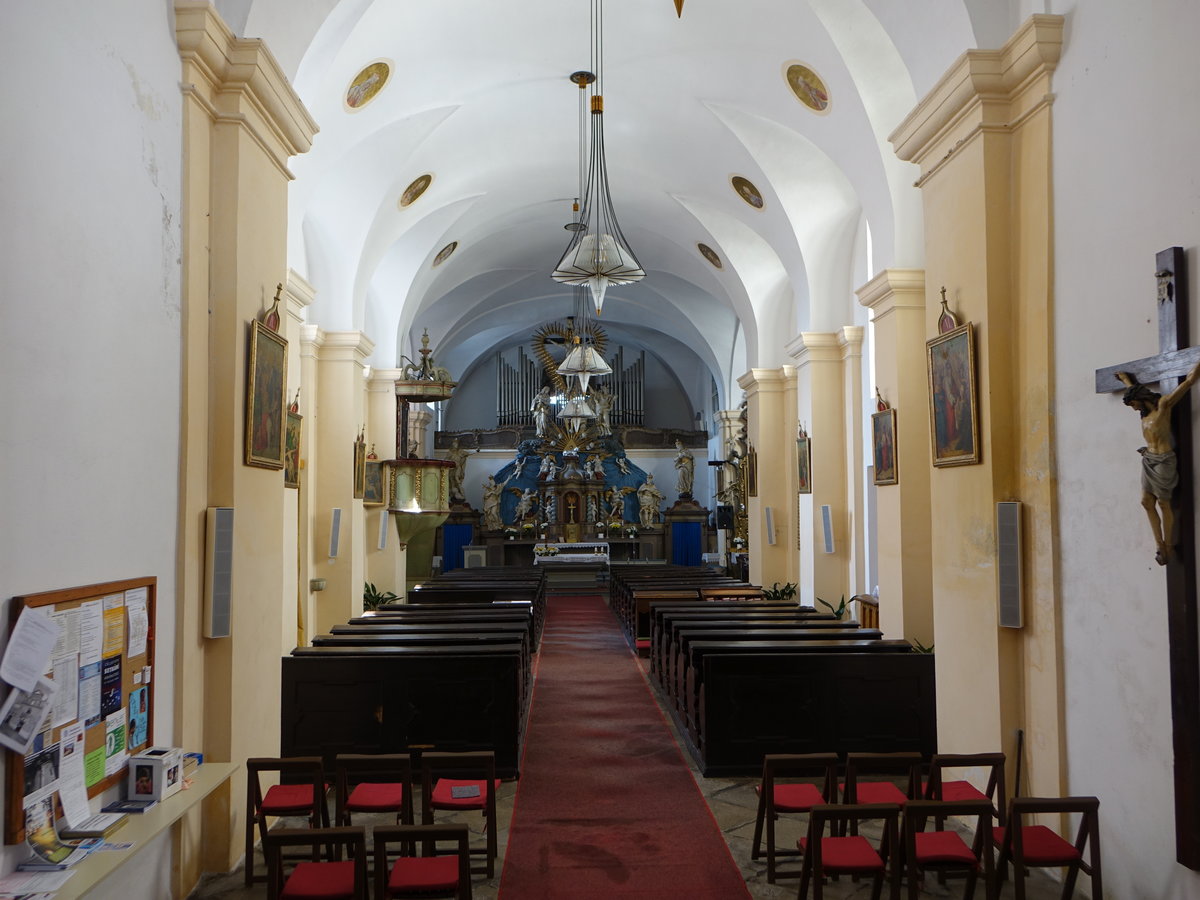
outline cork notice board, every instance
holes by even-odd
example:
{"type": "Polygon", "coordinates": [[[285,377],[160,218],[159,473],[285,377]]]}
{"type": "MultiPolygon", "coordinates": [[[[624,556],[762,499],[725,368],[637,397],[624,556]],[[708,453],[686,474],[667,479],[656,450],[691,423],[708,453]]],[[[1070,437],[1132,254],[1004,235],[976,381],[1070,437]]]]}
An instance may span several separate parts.
{"type": "Polygon", "coordinates": [[[85,781],[89,798],[125,781],[128,755],[150,747],[153,733],[153,683],[156,577],[145,577],[12,598],[10,630],[26,607],[39,608],[59,624],[59,637],[45,676],[56,684],[50,711],[30,750],[24,755],[8,750],[5,817],[5,843],[20,843],[25,839],[24,798],[49,788],[58,778],[61,752],[83,752],[85,781]]]}

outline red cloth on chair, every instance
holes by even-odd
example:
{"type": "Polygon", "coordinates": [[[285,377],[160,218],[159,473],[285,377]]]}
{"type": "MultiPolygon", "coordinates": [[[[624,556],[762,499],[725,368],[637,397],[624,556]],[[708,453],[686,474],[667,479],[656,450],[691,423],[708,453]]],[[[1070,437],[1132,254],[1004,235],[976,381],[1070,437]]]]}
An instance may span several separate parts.
{"type": "MultiPolygon", "coordinates": [[[[822,838],[821,847],[822,868],[827,872],[833,872],[854,874],[871,873],[884,869],[884,862],[869,841],[864,837],[856,835],[852,836],[822,838]]],[[[807,851],[808,838],[802,838],[796,843],[800,849],[807,851]]]]}
{"type": "Polygon", "coordinates": [[[397,860],[391,871],[388,882],[388,893],[402,895],[406,893],[448,891],[456,889],[459,883],[459,862],[457,856],[442,856],[440,857],[407,857],[397,860]]]}
{"type": "MultiPolygon", "coordinates": [[[[773,797],[775,809],[779,812],[807,812],[814,806],[827,803],[820,790],[816,785],[808,783],[788,783],[774,785],[773,797]]],[[[761,785],[755,787],[757,792],[761,790],[761,785]]]]}
{"type": "MultiPolygon", "coordinates": [[[[1061,837],[1048,827],[1040,825],[1023,826],[1021,834],[1024,859],[1027,864],[1039,867],[1064,866],[1082,858],[1075,846],[1061,837]]],[[[993,830],[995,842],[999,845],[1003,843],[1006,828],[996,826],[993,830]]]]}
{"type": "Polygon", "coordinates": [[[313,804],[313,784],[281,784],[270,787],[262,800],[261,811],[266,814],[276,816],[302,814],[306,814],[311,811],[313,804]]]}
{"type": "MultiPolygon", "coordinates": [[[[431,795],[432,807],[440,809],[482,809],[486,806],[487,784],[485,780],[462,780],[441,778],[437,780],[431,795]],[[478,787],[478,794],[470,797],[452,797],[452,789],[456,787],[468,787],[473,786],[478,787]]],[[[501,779],[495,779],[494,790],[500,788],[501,779]]]]}
{"type": "Polygon", "coordinates": [[[285,884],[281,896],[281,900],[352,900],[355,894],[355,862],[351,860],[334,862],[299,862],[285,884]]]}
{"type": "Polygon", "coordinates": [[[346,799],[346,810],[354,812],[375,812],[397,810],[403,805],[403,785],[399,783],[364,783],[357,784],[346,799]]]}
{"type": "Polygon", "coordinates": [[[954,832],[938,831],[936,832],[922,832],[914,835],[917,861],[919,865],[958,863],[974,867],[978,862],[973,852],[960,835],[954,832]]]}

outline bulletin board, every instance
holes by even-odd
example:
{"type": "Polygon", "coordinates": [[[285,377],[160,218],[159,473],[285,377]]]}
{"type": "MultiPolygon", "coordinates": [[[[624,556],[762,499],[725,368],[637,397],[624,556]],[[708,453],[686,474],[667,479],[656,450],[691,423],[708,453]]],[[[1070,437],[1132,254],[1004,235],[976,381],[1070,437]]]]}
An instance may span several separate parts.
{"type": "Polygon", "coordinates": [[[155,635],[156,577],[144,577],[15,597],[11,605],[10,634],[25,607],[42,609],[58,623],[60,635],[45,676],[56,683],[50,711],[31,749],[24,755],[8,750],[5,819],[5,844],[15,844],[25,840],[24,801],[28,790],[57,776],[59,745],[65,735],[73,751],[82,746],[87,793],[90,798],[125,781],[128,756],[150,746],[153,733],[154,639],[155,635]]]}

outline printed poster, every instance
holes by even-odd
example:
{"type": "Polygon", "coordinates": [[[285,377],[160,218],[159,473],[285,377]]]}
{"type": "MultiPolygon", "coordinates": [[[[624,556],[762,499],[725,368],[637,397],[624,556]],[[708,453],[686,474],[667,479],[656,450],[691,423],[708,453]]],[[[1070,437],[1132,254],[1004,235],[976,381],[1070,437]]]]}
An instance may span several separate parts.
{"type": "Polygon", "coordinates": [[[100,600],[82,602],[78,608],[79,616],[79,643],[80,665],[85,666],[99,662],[102,656],[103,638],[103,607],[100,600]]]}
{"type": "Polygon", "coordinates": [[[101,716],[101,664],[98,660],[93,663],[81,666],[79,673],[78,690],[79,718],[83,720],[86,727],[91,727],[99,723],[101,716]]]}
{"type": "Polygon", "coordinates": [[[106,718],[106,733],[104,757],[104,768],[105,778],[119,773],[126,766],[128,755],[126,751],[126,731],[125,712],[123,708],[106,718]]]}
{"type": "Polygon", "coordinates": [[[131,692],[129,710],[129,748],[138,748],[145,744],[148,738],[148,690],[145,686],[131,692]]]}
{"type": "Polygon", "coordinates": [[[117,656],[103,659],[101,663],[100,690],[100,716],[106,719],[111,715],[122,708],[122,657],[117,656]]]}
{"type": "Polygon", "coordinates": [[[123,653],[125,648],[125,617],[124,594],[117,594],[103,598],[103,623],[104,627],[103,648],[103,656],[108,657],[119,655],[123,653]]]}

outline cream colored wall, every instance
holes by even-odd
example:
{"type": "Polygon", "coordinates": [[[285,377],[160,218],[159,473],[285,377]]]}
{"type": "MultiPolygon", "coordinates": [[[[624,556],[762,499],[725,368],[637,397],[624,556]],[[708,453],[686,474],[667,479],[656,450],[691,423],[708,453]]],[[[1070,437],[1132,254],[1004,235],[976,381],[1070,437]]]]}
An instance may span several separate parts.
{"type": "MultiPolygon", "coordinates": [[[[265,311],[286,273],[287,158],[307,149],[316,128],[261,42],[235,38],[207,4],[182,0],[176,6],[176,31],[183,63],[183,88],[187,103],[184,210],[186,323],[183,413],[189,448],[207,446],[207,453],[183,456],[179,564],[186,574],[179,591],[179,734],[183,745],[199,748],[212,760],[233,761],[278,752],[279,657],[293,646],[288,627],[295,615],[296,579],[283,571],[296,548],[295,498],[287,498],[280,471],[244,465],[244,419],[249,323],[265,311]],[[235,508],[231,638],[207,640],[199,634],[204,580],[195,556],[202,548],[204,512],[209,505],[235,508]]],[[[206,807],[207,816],[200,828],[194,821],[185,826],[176,878],[177,888],[188,889],[199,869],[229,870],[242,854],[244,776],[239,774],[206,807]]],[[[283,319],[293,339],[300,325],[285,309],[283,319]]],[[[289,343],[289,368],[299,363],[299,345],[289,343]]]]}
{"type": "MultiPolygon", "coordinates": [[[[386,506],[365,508],[365,569],[367,579],[381,591],[389,591],[401,597],[405,592],[405,550],[400,544],[393,522],[389,521],[385,548],[380,551],[378,541],[380,520],[390,515],[386,506]]],[[[373,369],[367,384],[368,445],[374,444],[379,458],[385,460],[395,458],[397,404],[394,383],[402,374],[400,369],[373,369]]]]}
{"type": "Polygon", "coordinates": [[[1052,333],[1053,313],[1049,180],[1050,78],[1061,42],[1062,19],[1039,15],[1027,22],[1001,51],[970,51],[952,68],[891,137],[900,157],[920,164],[926,227],[926,337],[936,334],[939,288],[945,285],[951,309],[975,327],[981,464],[936,469],[930,473],[933,611],[937,661],[939,746],[948,753],[1003,749],[1013,757],[1017,729],[1027,734],[1022,787],[1027,794],[1060,795],[1064,788],[1058,577],[1053,534],[1055,484],[1049,437],[1050,416],[1048,335],[1052,333]],[[1020,500],[1025,506],[1025,627],[1019,631],[997,627],[994,507],[999,500],[1020,500]]]}

